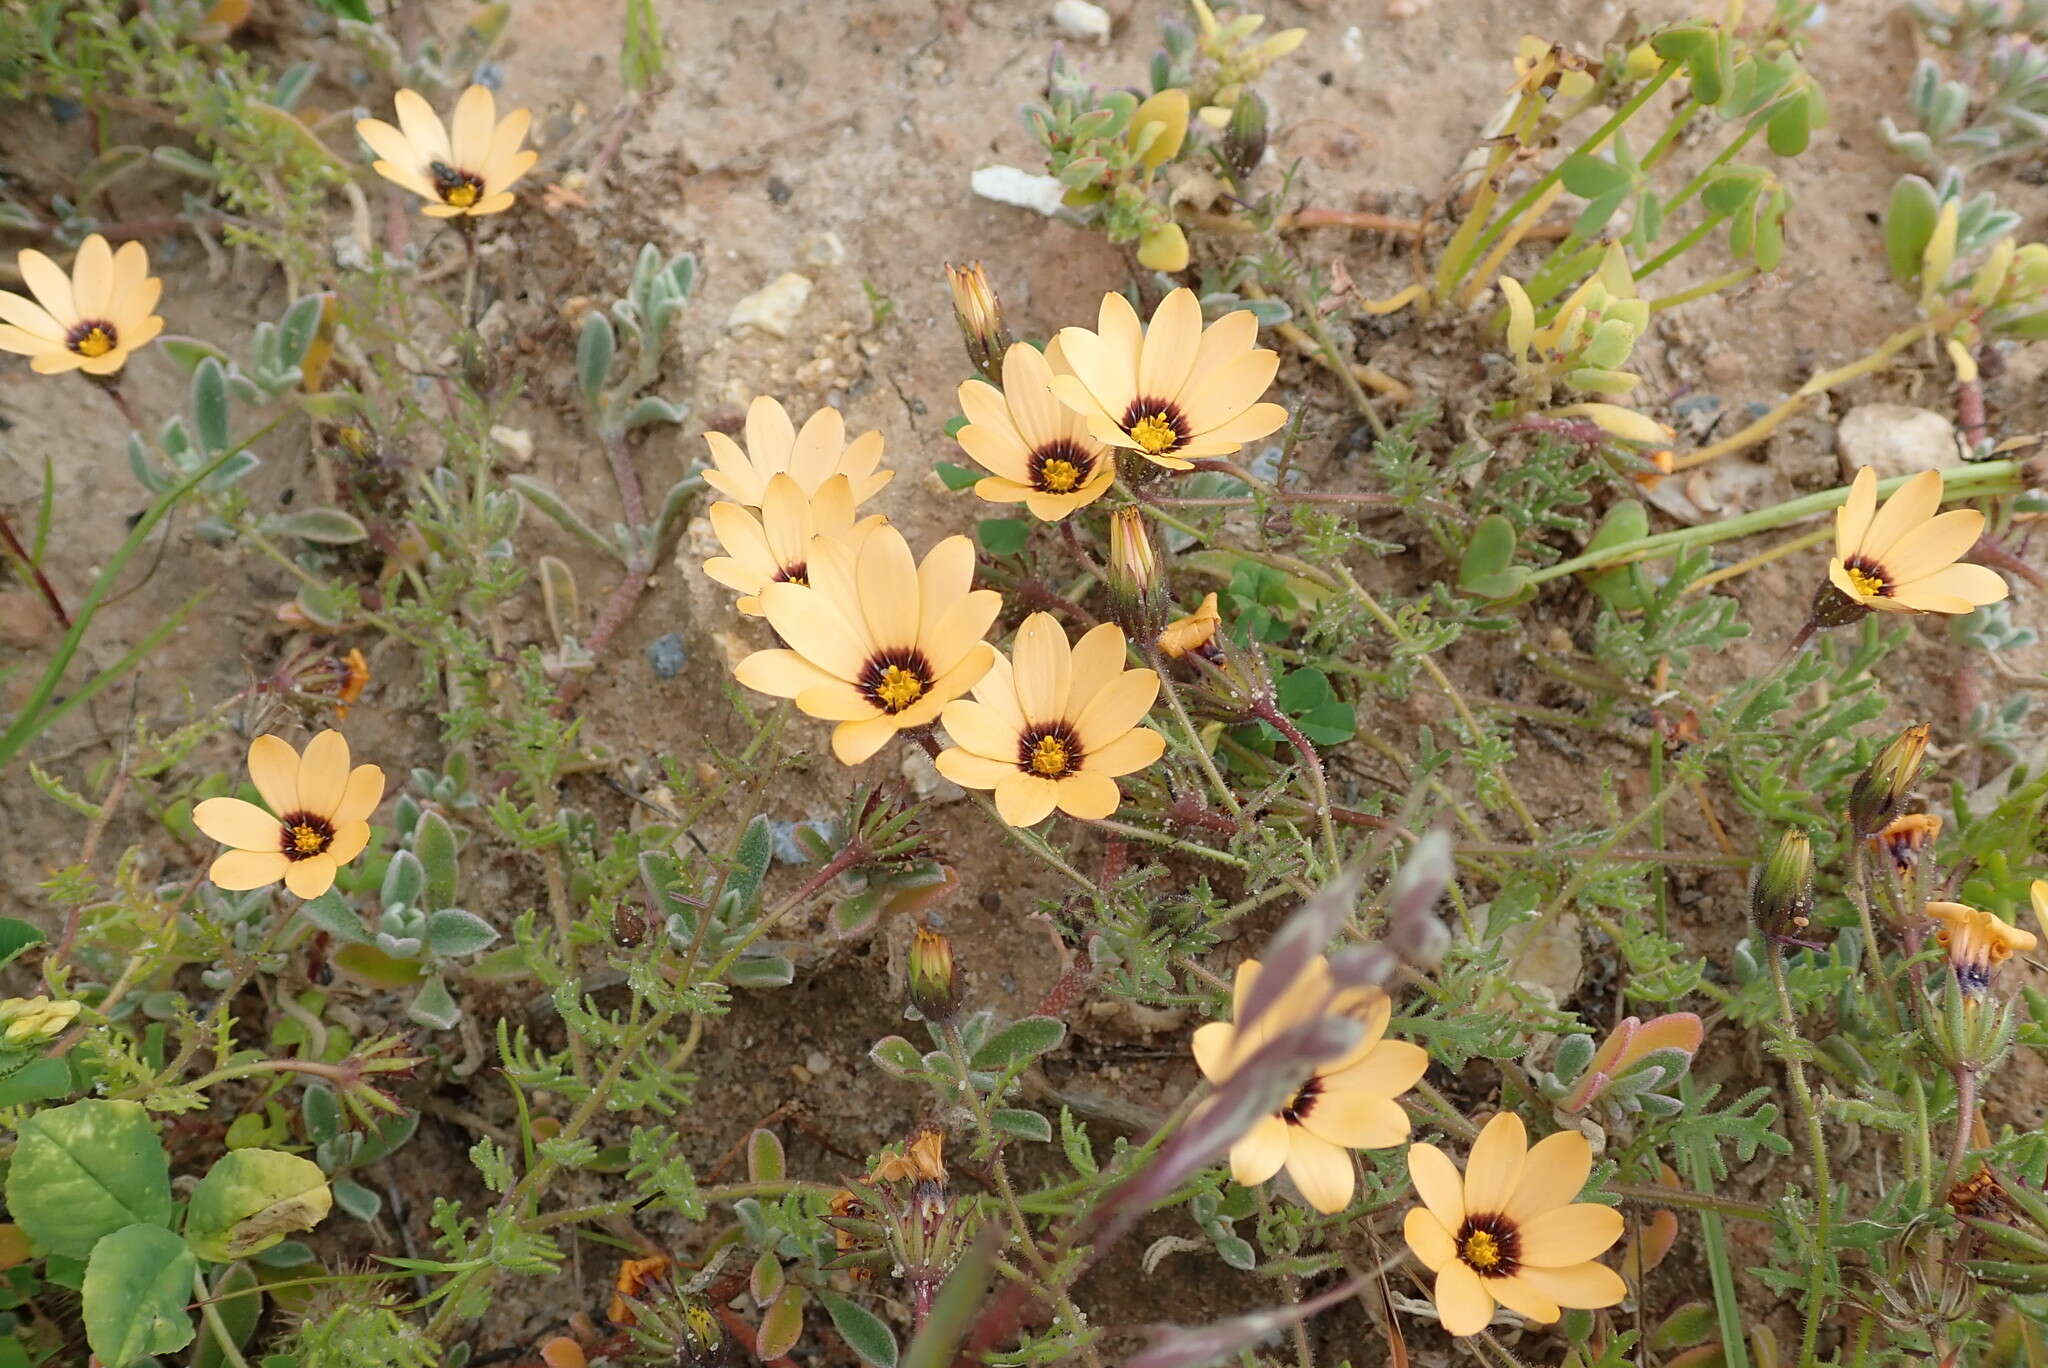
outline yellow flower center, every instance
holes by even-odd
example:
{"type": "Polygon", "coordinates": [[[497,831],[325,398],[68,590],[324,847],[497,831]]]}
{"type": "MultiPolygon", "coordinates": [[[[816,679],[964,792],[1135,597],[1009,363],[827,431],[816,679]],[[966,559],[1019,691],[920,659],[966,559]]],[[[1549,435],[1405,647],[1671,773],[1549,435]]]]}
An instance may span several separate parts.
{"type": "Polygon", "coordinates": [[[1031,749],[1030,767],[1033,772],[1043,777],[1052,778],[1062,775],[1068,771],[1070,760],[1069,748],[1059,737],[1048,735],[1038,739],[1031,749]]]}
{"type": "Polygon", "coordinates": [[[1884,596],[1887,587],[1885,579],[1880,575],[1860,567],[1852,565],[1845,567],[1847,579],[1858,594],[1871,597],[1884,596]]]}
{"type": "Polygon", "coordinates": [[[1080,482],[1081,474],[1079,468],[1069,461],[1055,458],[1044,462],[1040,472],[1040,481],[1047,491],[1057,493],[1071,492],[1080,482]]]}
{"type": "Polygon", "coordinates": [[[482,196],[483,186],[481,178],[472,173],[455,168],[445,163],[435,161],[429,167],[435,189],[445,203],[456,208],[467,208],[476,204],[482,196]]]}
{"type": "Polygon", "coordinates": [[[1460,1251],[1461,1259],[1470,1266],[1481,1271],[1498,1267],[1503,1260],[1499,1243],[1492,1233],[1482,1230],[1474,1230],[1467,1235],[1460,1251]]]}
{"type": "Polygon", "coordinates": [[[874,687],[873,694],[877,701],[890,712],[899,712],[914,703],[923,693],[925,686],[917,675],[901,666],[892,664],[886,667],[874,687]]]}
{"type": "Polygon", "coordinates": [[[306,822],[298,822],[288,827],[286,831],[290,853],[305,856],[317,855],[326,849],[331,838],[328,833],[306,822]]]}
{"type": "Polygon", "coordinates": [[[100,323],[91,323],[70,341],[70,348],[76,353],[88,358],[96,358],[106,355],[116,347],[116,341],[111,325],[100,323]]]}
{"type": "Polygon", "coordinates": [[[1164,412],[1146,415],[1130,428],[1130,435],[1145,452],[1156,454],[1167,450],[1176,444],[1179,439],[1179,433],[1164,412]]]}

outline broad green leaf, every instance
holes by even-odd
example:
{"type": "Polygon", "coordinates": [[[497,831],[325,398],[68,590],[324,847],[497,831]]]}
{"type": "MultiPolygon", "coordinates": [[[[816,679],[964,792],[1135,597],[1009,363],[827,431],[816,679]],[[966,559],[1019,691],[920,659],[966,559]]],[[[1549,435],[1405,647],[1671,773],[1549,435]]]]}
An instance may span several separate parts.
{"type": "Polygon", "coordinates": [[[195,371],[191,387],[191,404],[197,435],[203,452],[210,457],[226,451],[230,445],[229,428],[229,407],[225,370],[217,359],[208,357],[200,361],[195,371]]]}
{"type": "Polygon", "coordinates": [[[40,928],[26,921],[9,917],[0,917],[0,967],[8,964],[31,947],[47,940],[45,932],[40,928]]]}
{"type": "Polygon", "coordinates": [[[371,940],[370,932],[359,916],[336,889],[330,888],[327,892],[300,904],[298,913],[320,929],[345,942],[362,943],[371,940]]]}
{"type": "Polygon", "coordinates": [[[436,956],[462,956],[476,953],[486,948],[498,939],[499,932],[480,917],[463,909],[447,908],[430,914],[427,922],[426,940],[436,956]]]}
{"type": "Polygon", "coordinates": [[[990,555],[999,556],[1014,555],[1022,551],[1029,537],[1031,525],[1027,520],[1011,518],[993,518],[979,521],[977,528],[977,537],[981,545],[990,555]]]}
{"type": "Polygon", "coordinates": [[[742,834],[735,851],[735,863],[726,883],[724,897],[743,913],[751,913],[767,874],[773,850],[772,830],[766,814],[757,814],[749,822],[742,834]]]}
{"type": "Polygon", "coordinates": [[[281,1242],[287,1233],[312,1229],[330,1212],[333,1198],[320,1166],[298,1156],[267,1149],[244,1149],[225,1154],[194,1188],[186,1223],[186,1237],[196,1252],[210,1261],[223,1262],[248,1257],[281,1242]]]}
{"type": "Polygon", "coordinates": [[[431,910],[451,906],[455,899],[459,875],[456,840],[452,829],[440,814],[430,809],[422,813],[414,833],[413,848],[426,872],[425,906],[431,910]]]}
{"type": "Polygon", "coordinates": [[[1053,1049],[1063,1040],[1067,1028],[1062,1021],[1048,1017],[1026,1017],[1006,1027],[975,1051],[970,1064],[975,1070],[1003,1071],[1053,1049]]]}
{"type": "Polygon", "coordinates": [[[579,384],[587,402],[595,407],[609,376],[616,349],[616,336],[609,320],[601,310],[593,309],[585,317],[578,343],[576,366],[579,384]]]}
{"type": "Polygon", "coordinates": [[[75,1090],[75,1084],[66,1060],[38,1057],[0,1080],[0,1107],[10,1107],[67,1096],[75,1090]]]}
{"type": "Polygon", "coordinates": [[[168,1226],[172,1211],[168,1156],[145,1109],[132,1101],[87,1100],[31,1115],[20,1123],[13,1159],[6,1178],[5,1199],[14,1219],[44,1251],[80,1259],[87,1257],[101,1238],[133,1225],[168,1226]]]}
{"type": "Polygon", "coordinates": [[[421,1024],[444,1030],[451,1029],[460,1019],[460,1008],[442,977],[437,974],[426,979],[407,1010],[409,1017],[421,1024]]]}
{"type": "Polygon", "coordinates": [[[1894,184],[1884,219],[1884,231],[1887,260],[1895,280],[1908,281],[1918,277],[1924,252],[1933,235],[1940,210],[1940,200],[1934,186],[1919,176],[1905,175],[1894,184]]]}
{"type": "Polygon", "coordinates": [[[985,476],[983,472],[956,463],[946,462],[937,462],[935,468],[940,479],[947,489],[955,492],[970,488],[985,476]]]}
{"type": "Polygon", "coordinates": [[[1039,1113],[1025,1109],[1002,1108],[992,1112],[991,1121],[994,1129],[1010,1135],[1040,1143],[1051,1143],[1052,1129],[1049,1120],[1039,1113]]]}
{"type": "Polygon", "coordinates": [[[192,1250],[177,1236],[158,1224],[142,1223],[124,1226],[98,1242],[87,1265],[82,1288],[82,1313],[88,1343],[104,1368],[125,1368],[145,1356],[174,1352],[193,1341],[194,1325],[186,1307],[193,1295],[197,1264],[192,1250]]]}
{"type": "Polygon", "coordinates": [[[899,1353],[896,1340],[888,1325],[866,1309],[834,1292],[821,1290],[819,1296],[835,1327],[850,1349],[864,1362],[876,1368],[896,1368],[899,1353]]]}
{"type": "Polygon", "coordinates": [[[365,540],[369,534],[363,524],[351,514],[336,508],[314,508],[287,515],[279,520],[278,529],[288,536],[321,545],[350,545],[365,540]]]}
{"type": "Polygon", "coordinates": [[[787,1354],[801,1336],[804,1328],[803,1313],[806,1299],[803,1287],[793,1282],[785,1285],[767,1308],[761,1320],[756,1348],[757,1357],[763,1362],[770,1362],[787,1354]]]}
{"type": "Polygon", "coordinates": [[[1527,569],[1513,565],[1516,543],[1516,533],[1512,523],[1502,515],[1494,514],[1480,520],[1460,561],[1458,586],[1461,590],[1492,599],[1509,598],[1520,591],[1527,576],[1527,569]]]}

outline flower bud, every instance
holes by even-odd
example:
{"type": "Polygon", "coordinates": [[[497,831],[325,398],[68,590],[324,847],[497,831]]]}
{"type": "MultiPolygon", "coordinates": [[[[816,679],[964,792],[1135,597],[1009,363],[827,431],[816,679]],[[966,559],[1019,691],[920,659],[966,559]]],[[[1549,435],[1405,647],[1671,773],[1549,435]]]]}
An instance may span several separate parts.
{"type": "Polygon", "coordinates": [[[1001,360],[1012,342],[1002,319],[999,299],[980,262],[973,262],[959,269],[948,263],[945,268],[952,296],[956,320],[962,334],[970,361],[983,378],[1000,387],[1001,360]]]}
{"type": "Polygon", "coordinates": [[[1142,643],[1154,641],[1163,626],[1165,598],[1158,563],[1142,510],[1135,506],[1125,506],[1111,514],[1106,582],[1118,617],[1130,639],[1142,643]]]}
{"type": "Polygon", "coordinates": [[[1856,836],[1867,839],[1881,832],[1899,814],[1918,777],[1929,742],[1930,730],[1928,724],[1915,724],[1890,742],[1853,783],[1848,802],[1848,814],[1856,836]]]}
{"type": "Polygon", "coordinates": [[[960,976],[948,938],[921,925],[914,930],[907,975],[911,1005],[927,1020],[935,1024],[945,1024],[957,1014],[960,1003],[960,976]]]}
{"type": "Polygon", "coordinates": [[[1751,888],[1751,919],[1759,933],[1776,943],[1800,936],[1809,925],[1814,906],[1812,849],[1808,834],[1795,828],[1785,831],[1768,857],[1755,868],[1751,888]]]}
{"type": "Polygon", "coordinates": [[[0,1042],[8,1049],[23,1050],[41,1046],[63,1032],[79,1014],[82,1005],[76,1001],[54,1001],[41,995],[31,998],[9,998],[0,1002],[0,1042]]]}
{"type": "Polygon", "coordinates": [[[1221,141],[1222,153],[1234,176],[1241,181],[1252,173],[1264,158],[1268,142],[1268,108],[1262,97],[1247,87],[1240,94],[1232,110],[1221,141]]]}

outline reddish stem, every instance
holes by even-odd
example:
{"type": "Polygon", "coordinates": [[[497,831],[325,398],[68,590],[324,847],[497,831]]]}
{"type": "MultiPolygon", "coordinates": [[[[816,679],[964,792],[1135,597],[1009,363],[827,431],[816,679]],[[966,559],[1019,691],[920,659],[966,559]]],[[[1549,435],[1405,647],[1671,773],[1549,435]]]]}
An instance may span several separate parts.
{"type": "Polygon", "coordinates": [[[0,536],[10,553],[19,560],[31,575],[56,621],[68,632],[72,623],[55,589],[40,566],[32,559],[12,528],[4,513],[0,511],[0,536]]]}

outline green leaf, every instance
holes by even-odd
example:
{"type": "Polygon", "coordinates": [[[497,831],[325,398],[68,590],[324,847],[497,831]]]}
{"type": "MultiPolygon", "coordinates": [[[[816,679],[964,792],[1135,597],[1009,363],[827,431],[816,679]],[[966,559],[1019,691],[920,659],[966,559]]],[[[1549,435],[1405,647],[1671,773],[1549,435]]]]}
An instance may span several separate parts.
{"type": "Polygon", "coordinates": [[[1940,198],[1933,185],[1917,175],[1904,175],[1894,184],[1884,218],[1884,231],[1887,259],[1894,278],[1902,282],[1911,281],[1919,275],[1925,250],[1933,235],[1940,212],[1940,198]]]}
{"type": "Polygon", "coordinates": [[[1463,591],[1491,599],[1509,598],[1521,591],[1529,573],[1527,569],[1513,564],[1516,546],[1516,533],[1513,525],[1504,515],[1494,514],[1480,520],[1460,560],[1458,587],[1463,591]]]}
{"type": "Polygon", "coordinates": [[[186,1307],[193,1294],[197,1263],[192,1250],[177,1236],[156,1223],[131,1224],[107,1235],[94,1249],[86,1269],[82,1292],[82,1311],[88,1344],[105,1368],[125,1368],[144,1356],[174,1352],[192,1341],[195,1329],[186,1307]]]}
{"type": "MultiPolygon", "coordinates": [[[[221,1322],[235,1348],[246,1346],[261,1316],[263,1301],[259,1280],[247,1263],[235,1263],[222,1270],[213,1281],[211,1290],[221,1322]]],[[[220,1368],[227,1360],[218,1340],[209,1329],[195,1350],[192,1368],[220,1368]]]]}
{"type": "Polygon", "coordinates": [[[887,1073],[900,1078],[912,1077],[922,1072],[924,1067],[922,1055],[909,1041],[899,1036],[887,1036],[870,1048],[870,1058],[887,1073]]]}
{"type": "Polygon", "coordinates": [[[46,933],[40,928],[26,921],[9,917],[0,917],[0,967],[10,963],[28,949],[47,940],[46,933]]]}
{"type": "Polygon", "coordinates": [[[735,851],[735,865],[726,882],[724,898],[743,912],[751,913],[766,877],[773,850],[772,831],[766,814],[756,814],[744,829],[735,851]]]}
{"type": "Polygon", "coordinates": [[[977,538],[984,549],[991,555],[1002,556],[1014,555],[1022,551],[1028,540],[1031,527],[1029,520],[1012,518],[993,518],[979,521],[977,528],[977,538]]]}
{"type": "Polygon", "coordinates": [[[426,979],[407,1010],[408,1016],[421,1024],[444,1030],[451,1029],[460,1019],[460,1009],[443,979],[438,974],[426,979]]]}
{"type": "Polygon", "coordinates": [[[1062,1021],[1048,1017],[1026,1017],[1006,1027],[977,1049],[970,1060],[972,1069],[1001,1072],[1052,1050],[1063,1040],[1067,1028],[1062,1021]]]}
{"type": "Polygon", "coordinates": [[[332,14],[364,24],[374,24],[374,17],[368,5],[368,0],[315,0],[316,5],[332,14]]]}
{"type": "Polygon", "coordinates": [[[756,1356],[764,1363],[784,1357],[802,1335],[806,1297],[803,1285],[792,1282],[785,1285],[768,1306],[761,1319],[756,1346],[756,1356]]]}
{"type": "Polygon", "coordinates": [[[280,320],[278,339],[279,360],[285,367],[295,370],[301,369],[317,333],[327,299],[323,293],[312,293],[295,300],[280,320]]]}
{"type": "Polygon", "coordinates": [[[330,888],[326,893],[300,904],[299,914],[318,928],[346,942],[361,944],[371,941],[371,934],[359,916],[336,889],[330,888]]]}
{"type": "Polygon", "coordinates": [[[195,371],[191,387],[191,405],[198,439],[203,452],[209,458],[225,452],[231,444],[229,433],[229,409],[225,370],[217,359],[209,356],[200,361],[195,371]]]}
{"type": "Polygon", "coordinates": [[[288,515],[278,520],[278,529],[286,535],[321,545],[351,545],[365,540],[369,534],[363,524],[351,514],[336,508],[315,508],[288,515]]]}
{"type": "Polygon", "coordinates": [[[995,1110],[990,1117],[994,1129],[1019,1138],[1040,1143],[1051,1143],[1052,1129],[1049,1120],[1041,1114],[1025,1109],[1004,1108],[995,1110]]]}
{"type": "Polygon", "coordinates": [[[417,857],[410,851],[401,849],[392,854],[380,886],[379,900],[385,908],[417,905],[425,882],[424,869],[417,857]]]}
{"type": "Polygon", "coordinates": [[[888,1325],[865,1309],[834,1292],[820,1289],[819,1298],[826,1308],[835,1328],[853,1352],[864,1362],[878,1368],[896,1368],[899,1352],[895,1338],[888,1325]]]}
{"type": "Polygon", "coordinates": [[[973,487],[983,476],[983,472],[956,463],[946,462],[938,462],[935,467],[937,474],[947,489],[956,492],[973,487]]]}
{"type": "Polygon", "coordinates": [[[754,989],[771,988],[788,986],[794,979],[793,963],[783,955],[749,953],[736,961],[729,972],[730,981],[734,987],[754,989]]]}
{"type": "Polygon", "coordinates": [[[603,310],[593,309],[585,316],[578,342],[576,367],[579,385],[588,403],[596,405],[610,373],[616,351],[616,335],[603,310]]]}
{"type": "Polygon", "coordinates": [[[331,1211],[332,1199],[326,1176],[317,1164],[298,1156],[268,1149],[245,1149],[226,1153],[194,1188],[186,1221],[186,1238],[201,1257],[219,1263],[248,1257],[281,1242],[287,1233],[312,1229],[331,1211]]]}
{"type": "Polygon", "coordinates": [[[1804,94],[1785,100],[1770,117],[1766,130],[1766,141],[1773,152],[1780,156],[1789,157],[1797,156],[1807,148],[1813,127],[1813,109],[1804,94]]]}
{"type": "Polygon", "coordinates": [[[0,1107],[10,1107],[67,1096],[76,1089],[70,1068],[64,1060],[38,1057],[0,1081],[0,1107]]]}
{"type": "Polygon", "coordinates": [[[747,1142],[747,1165],[750,1182],[772,1182],[781,1180],[785,1175],[785,1159],[782,1144],[773,1132],[763,1128],[752,1131],[747,1142]]]}
{"type": "Polygon", "coordinates": [[[412,846],[426,873],[425,906],[431,909],[445,908],[455,901],[459,876],[456,840],[452,828],[439,813],[430,809],[422,813],[415,830],[412,846]]]}
{"type": "Polygon", "coordinates": [[[15,1151],[5,1186],[6,1203],[16,1223],[46,1252],[84,1259],[102,1237],[136,1224],[168,1227],[172,1211],[168,1157],[143,1106],[128,1101],[88,1100],[33,1114],[20,1123],[15,1151]]]}
{"type": "Polygon", "coordinates": [[[463,909],[449,908],[434,912],[428,917],[425,938],[435,956],[449,957],[476,954],[498,940],[499,932],[480,917],[463,909]]]}
{"type": "MultiPolygon", "coordinates": [[[[969,426],[971,421],[964,415],[955,415],[947,420],[944,426],[945,435],[951,438],[957,438],[959,432],[969,426]]],[[[955,469],[962,469],[956,465],[955,469]]]]}
{"type": "Polygon", "coordinates": [[[1596,199],[1614,192],[1626,190],[1634,180],[1628,171],[1612,162],[1589,153],[1580,153],[1567,159],[1560,168],[1562,180],[1567,191],[1584,199],[1596,199]]]}

